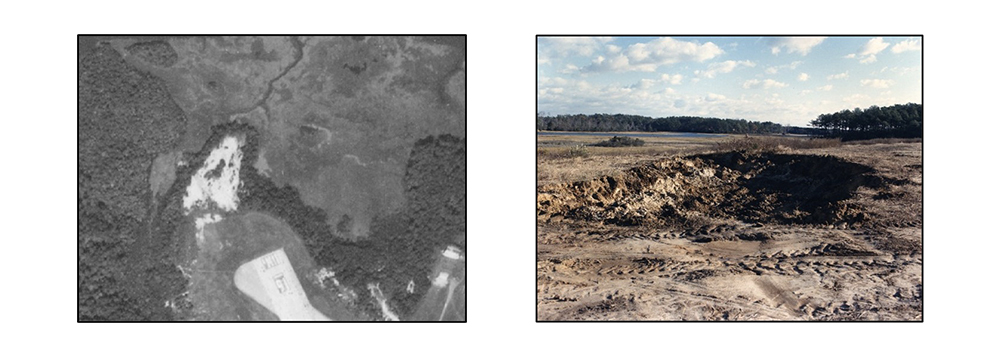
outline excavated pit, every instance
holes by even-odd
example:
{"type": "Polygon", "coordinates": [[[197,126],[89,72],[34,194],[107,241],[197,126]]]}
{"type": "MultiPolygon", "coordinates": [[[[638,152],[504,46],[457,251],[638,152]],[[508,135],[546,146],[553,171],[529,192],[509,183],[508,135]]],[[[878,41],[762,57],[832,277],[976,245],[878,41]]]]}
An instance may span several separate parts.
{"type": "Polygon", "coordinates": [[[729,152],[664,159],[630,169],[621,174],[588,181],[544,186],[538,190],[537,217],[542,222],[582,221],[624,226],[661,226],[743,222],[748,223],[808,224],[861,224],[869,218],[863,209],[849,201],[859,187],[883,188],[885,180],[875,175],[875,169],[829,156],[764,153],[729,152]]]}

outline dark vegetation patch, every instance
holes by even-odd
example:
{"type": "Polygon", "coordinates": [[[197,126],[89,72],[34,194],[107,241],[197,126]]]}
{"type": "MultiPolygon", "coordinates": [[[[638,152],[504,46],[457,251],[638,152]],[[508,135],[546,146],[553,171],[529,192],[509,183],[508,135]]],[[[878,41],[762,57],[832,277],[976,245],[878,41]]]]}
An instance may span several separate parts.
{"type": "Polygon", "coordinates": [[[170,251],[157,249],[159,228],[150,219],[150,189],[147,178],[150,165],[159,153],[168,151],[178,140],[185,123],[184,114],[171,98],[163,81],[130,67],[116,51],[106,44],[98,44],[94,48],[86,50],[79,63],[78,88],[79,155],[78,165],[78,321],[126,320],[169,320],[173,317],[163,302],[183,290],[184,280],[174,265],[170,251]]]}
{"type": "Polygon", "coordinates": [[[315,147],[326,141],[328,135],[326,131],[315,126],[309,125],[301,125],[298,129],[298,137],[294,139],[303,147],[310,148],[315,147]]]}
{"type": "Polygon", "coordinates": [[[215,168],[206,173],[206,178],[217,178],[221,177],[221,174],[223,170],[226,166],[226,162],[223,158],[218,164],[215,168]]]}
{"type": "Polygon", "coordinates": [[[350,233],[353,225],[353,222],[350,216],[345,213],[338,222],[336,230],[339,236],[345,236],[350,233]]]}
{"type": "Polygon", "coordinates": [[[596,143],[594,146],[601,147],[634,147],[643,146],[646,142],[638,138],[626,137],[621,137],[615,136],[610,139],[596,143]]]}
{"type": "Polygon", "coordinates": [[[367,62],[363,62],[360,64],[346,64],[348,63],[343,64],[343,68],[347,69],[356,75],[361,73],[367,69],[367,62]]]}
{"type": "Polygon", "coordinates": [[[139,42],[126,47],[126,51],[130,54],[138,57],[142,60],[150,64],[161,67],[169,67],[177,63],[179,56],[169,43],[158,40],[156,41],[139,42]]]}

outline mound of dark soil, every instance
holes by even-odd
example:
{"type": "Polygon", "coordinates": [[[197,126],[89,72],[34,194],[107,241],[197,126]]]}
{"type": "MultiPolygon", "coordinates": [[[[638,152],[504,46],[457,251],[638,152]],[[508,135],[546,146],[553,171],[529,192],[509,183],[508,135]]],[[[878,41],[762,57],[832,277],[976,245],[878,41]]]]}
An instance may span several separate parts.
{"type": "Polygon", "coordinates": [[[627,226],[637,225],[657,226],[695,222],[711,219],[738,220],[749,223],[816,224],[855,223],[865,218],[861,210],[844,203],[861,186],[877,188],[884,186],[882,179],[874,175],[872,168],[830,156],[795,155],[789,154],[728,152],[662,160],[631,169],[620,175],[569,184],[546,186],[539,189],[537,213],[540,220],[564,218],[627,226]]]}

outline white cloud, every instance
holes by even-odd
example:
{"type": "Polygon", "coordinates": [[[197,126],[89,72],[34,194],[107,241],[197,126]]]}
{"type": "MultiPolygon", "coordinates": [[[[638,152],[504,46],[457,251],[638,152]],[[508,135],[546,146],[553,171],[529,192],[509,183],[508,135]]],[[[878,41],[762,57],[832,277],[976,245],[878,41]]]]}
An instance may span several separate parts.
{"type": "Polygon", "coordinates": [[[842,72],[844,73],[840,73],[828,76],[827,79],[828,80],[834,80],[845,79],[849,77],[849,76],[848,72],[842,72]]]}
{"type": "Polygon", "coordinates": [[[661,76],[661,80],[669,83],[672,85],[677,85],[681,84],[683,77],[682,75],[678,74],[673,75],[667,74],[662,74],[661,76]]]}
{"type": "Polygon", "coordinates": [[[807,55],[813,48],[823,42],[827,37],[782,37],[778,38],[769,38],[768,43],[771,48],[772,54],[779,54],[783,49],[789,53],[799,53],[803,56],[807,55]]]}
{"type": "Polygon", "coordinates": [[[871,39],[860,48],[857,53],[848,54],[844,58],[857,58],[863,64],[871,63],[877,61],[876,55],[887,48],[890,44],[886,42],[880,36],[875,38],[871,39]]]}
{"type": "Polygon", "coordinates": [[[622,55],[618,55],[610,58],[606,58],[603,56],[599,56],[593,60],[591,64],[581,70],[587,72],[602,72],[639,71],[643,71],[650,72],[656,70],[656,65],[650,64],[633,64],[628,57],[622,55]]]}
{"type": "Polygon", "coordinates": [[[809,75],[806,73],[800,73],[798,77],[798,80],[801,81],[806,81],[809,79],[809,75]]]}
{"type": "Polygon", "coordinates": [[[896,54],[909,51],[919,51],[922,49],[922,45],[921,41],[917,39],[907,40],[900,42],[896,44],[892,47],[891,51],[896,54]]]}
{"type": "MultiPolygon", "coordinates": [[[[606,85],[588,84],[586,88],[574,87],[582,84],[577,81],[566,81],[565,94],[538,95],[538,109],[556,114],[581,113],[622,113],[652,116],[668,116],[691,115],[726,118],[741,118],[750,120],[769,121],[785,124],[806,125],[813,116],[836,109],[809,103],[805,104],[782,99],[772,94],[773,90],[763,94],[750,93],[745,95],[731,96],[718,91],[687,94],[668,88],[658,88],[654,85],[650,90],[633,89],[611,82],[606,85]]],[[[556,84],[555,79],[547,79],[545,84],[556,84]]],[[[547,87],[541,83],[543,79],[539,78],[540,86],[547,87]]],[[[658,84],[661,80],[653,78],[658,84]]]]}
{"type": "Polygon", "coordinates": [[[761,88],[765,89],[786,87],[787,84],[770,79],[766,79],[762,81],[755,79],[744,81],[743,86],[744,89],[752,89],[761,88]]]}
{"type": "Polygon", "coordinates": [[[546,37],[541,39],[541,45],[547,50],[564,57],[575,54],[578,55],[589,56],[600,50],[604,44],[614,39],[606,37],[546,37]]]}
{"type": "Polygon", "coordinates": [[[777,66],[773,66],[769,67],[765,70],[765,73],[770,74],[775,74],[781,70],[782,69],[789,69],[793,70],[798,69],[796,68],[804,62],[802,61],[794,61],[794,62],[787,64],[777,66]]]}
{"type": "Polygon", "coordinates": [[[815,89],[818,91],[831,91],[833,87],[833,85],[828,85],[830,84],[819,87],[815,89]]]}
{"type": "Polygon", "coordinates": [[[883,41],[882,37],[877,37],[870,40],[859,50],[858,55],[861,56],[873,55],[877,54],[882,51],[890,45],[883,41]]]}
{"type": "Polygon", "coordinates": [[[704,62],[725,52],[713,43],[699,44],[695,42],[683,41],[666,37],[656,39],[646,43],[637,43],[629,46],[625,53],[631,59],[639,63],[671,64],[684,61],[704,62]]]}
{"type": "Polygon", "coordinates": [[[636,89],[636,88],[646,90],[644,89],[648,89],[654,85],[655,81],[656,80],[648,79],[641,79],[640,81],[634,84],[629,86],[629,88],[636,89]]]}
{"type": "Polygon", "coordinates": [[[922,69],[918,66],[914,67],[894,67],[888,70],[894,73],[896,73],[900,75],[904,75],[908,74],[912,72],[918,72],[922,69]]]}
{"type": "Polygon", "coordinates": [[[891,85],[895,83],[891,80],[877,79],[864,79],[860,81],[862,86],[877,88],[882,89],[889,88],[890,84],[891,85]]]}
{"type": "Polygon", "coordinates": [[[620,46],[610,44],[606,46],[606,50],[608,53],[615,54],[619,53],[622,50],[620,46]]]}
{"type": "Polygon", "coordinates": [[[726,96],[719,94],[712,93],[708,93],[707,98],[706,96],[706,101],[711,101],[709,102],[725,100],[726,96]]]}
{"type": "Polygon", "coordinates": [[[708,69],[705,71],[696,70],[695,74],[701,77],[708,78],[713,78],[720,73],[727,73],[731,72],[738,67],[755,67],[756,63],[747,60],[739,61],[728,60],[723,62],[715,62],[708,65],[708,69]]]}
{"type": "Polygon", "coordinates": [[[618,54],[607,58],[600,56],[589,65],[582,69],[586,72],[602,72],[643,71],[648,72],[655,71],[659,65],[668,65],[680,62],[702,62],[722,54],[723,50],[713,43],[700,44],[695,42],[683,41],[667,37],[657,39],[644,43],[636,43],[622,50],[616,46],[607,51],[613,54],[618,52],[618,54]]]}
{"type": "Polygon", "coordinates": [[[559,70],[559,73],[567,74],[578,73],[580,70],[580,68],[573,64],[566,64],[565,68],[561,70],[559,70]]]}

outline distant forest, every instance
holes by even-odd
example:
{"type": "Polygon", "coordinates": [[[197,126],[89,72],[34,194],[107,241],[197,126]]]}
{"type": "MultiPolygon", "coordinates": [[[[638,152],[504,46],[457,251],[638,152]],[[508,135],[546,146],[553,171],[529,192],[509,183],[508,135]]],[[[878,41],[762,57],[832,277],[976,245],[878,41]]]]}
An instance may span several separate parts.
{"type": "Polygon", "coordinates": [[[742,120],[698,117],[687,116],[656,118],[635,115],[617,114],[595,114],[589,115],[577,114],[575,115],[561,115],[553,117],[537,115],[537,129],[553,131],[609,131],[684,132],[711,133],[751,133],[755,134],[772,133],[783,133],[783,127],[779,124],[771,122],[759,122],[742,120]]]}
{"type": "Polygon", "coordinates": [[[741,119],[727,119],[684,116],[656,118],[643,116],[622,114],[583,114],[550,116],[536,115],[536,126],[537,130],[554,131],[624,131],[669,132],[723,133],[738,134],[777,134],[781,133],[819,135],[830,137],[839,137],[846,140],[895,137],[900,138],[922,137],[922,105],[913,103],[897,105],[883,107],[873,106],[863,110],[859,108],[821,115],[809,123],[812,127],[790,127],[771,122],[748,121],[741,119]]]}
{"type": "Polygon", "coordinates": [[[831,136],[840,137],[845,140],[850,140],[893,137],[898,138],[913,138],[922,137],[922,105],[913,103],[903,105],[899,104],[885,107],[873,106],[863,110],[859,108],[852,110],[844,110],[830,114],[822,114],[809,123],[813,126],[825,129],[830,131],[831,136]]]}

